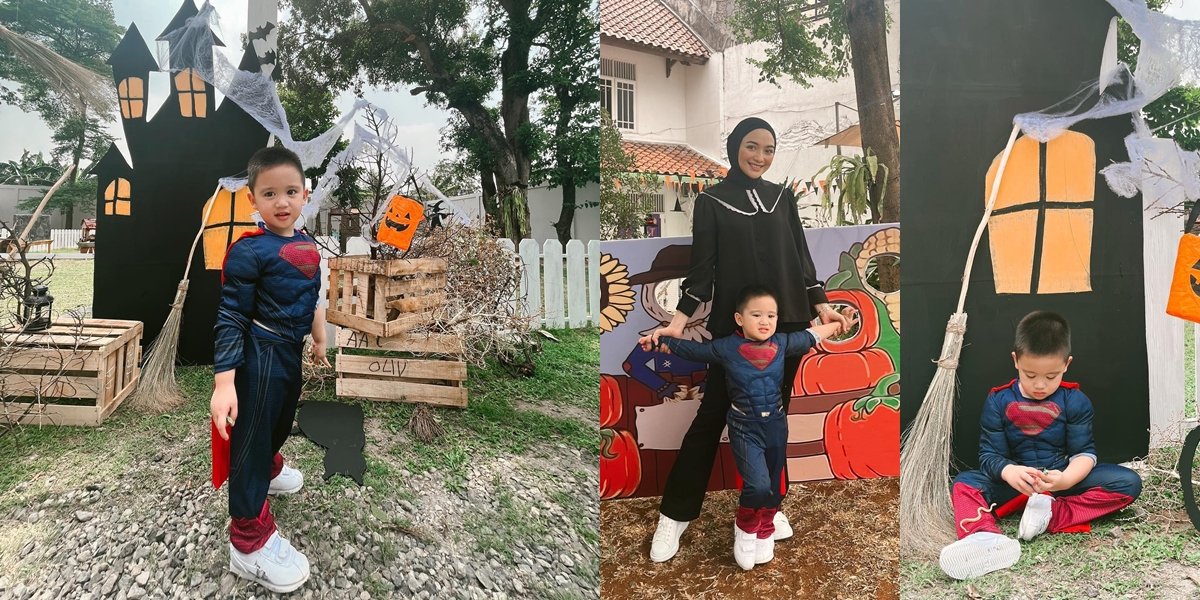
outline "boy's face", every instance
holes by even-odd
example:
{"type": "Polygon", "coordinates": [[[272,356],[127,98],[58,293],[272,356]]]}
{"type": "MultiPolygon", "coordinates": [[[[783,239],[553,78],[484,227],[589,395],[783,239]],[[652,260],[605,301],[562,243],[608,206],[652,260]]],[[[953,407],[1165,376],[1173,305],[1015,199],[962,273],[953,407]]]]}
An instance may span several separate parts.
{"type": "Polygon", "coordinates": [[[1057,355],[1037,355],[1025,354],[1018,357],[1015,352],[1012,354],[1022,392],[1029,397],[1036,400],[1042,400],[1055,392],[1061,384],[1063,375],[1072,360],[1070,356],[1064,357],[1057,355]]]}
{"type": "Polygon", "coordinates": [[[289,236],[294,232],[293,226],[298,218],[308,196],[302,174],[292,164],[281,164],[266,169],[258,174],[254,187],[249,194],[250,200],[255,209],[260,213],[265,223],[270,230],[280,235],[289,236]]]}
{"type": "Polygon", "coordinates": [[[777,325],[777,304],[774,298],[767,296],[761,296],[749,300],[742,311],[735,313],[735,321],[741,327],[746,338],[756,341],[762,341],[768,339],[775,333],[777,325]]]}

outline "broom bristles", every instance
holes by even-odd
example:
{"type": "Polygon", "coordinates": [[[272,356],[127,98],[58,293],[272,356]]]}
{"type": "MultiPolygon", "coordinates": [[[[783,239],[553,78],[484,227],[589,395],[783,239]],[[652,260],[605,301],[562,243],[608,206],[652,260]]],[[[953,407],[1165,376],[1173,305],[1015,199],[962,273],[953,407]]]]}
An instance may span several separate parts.
{"type": "Polygon", "coordinates": [[[937,369],[915,418],[905,431],[902,440],[900,483],[901,493],[901,551],[905,559],[936,558],[943,546],[956,540],[951,502],[949,470],[952,458],[951,447],[954,402],[957,390],[956,370],[965,331],[966,313],[955,313],[950,319],[937,369]]]}
{"type": "Polygon", "coordinates": [[[411,431],[418,439],[425,443],[429,443],[441,436],[444,432],[442,426],[438,423],[429,406],[423,403],[418,403],[415,408],[408,424],[411,431]]]}
{"type": "Polygon", "coordinates": [[[186,400],[179,388],[175,376],[175,365],[177,356],[183,305],[188,286],[188,280],[184,279],[179,283],[175,300],[160,332],[148,349],[137,388],[129,399],[129,404],[132,408],[146,412],[159,413],[168,411],[182,406],[186,400]]]}

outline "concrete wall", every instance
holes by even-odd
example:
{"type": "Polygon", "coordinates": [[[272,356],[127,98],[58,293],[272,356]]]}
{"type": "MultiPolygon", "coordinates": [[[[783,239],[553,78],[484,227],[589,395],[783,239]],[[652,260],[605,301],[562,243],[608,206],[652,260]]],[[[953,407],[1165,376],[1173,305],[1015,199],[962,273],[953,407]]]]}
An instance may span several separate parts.
{"type": "Polygon", "coordinates": [[[636,81],[634,105],[634,130],[621,130],[626,139],[683,143],[687,141],[688,115],[687,80],[691,70],[705,67],[701,65],[686,66],[678,63],[673,66],[670,78],[666,77],[666,61],[664,57],[628,49],[601,45],[601,57],[629,63],[636,65],[636,81]]]}
{"type": "MultiPolygon", "coordinates": [[[[20,201],[30,198],[41,198],[49,186],[34,186],[0,185],[0,220],[12,225],[16,214],[31,214],[33,209],[21,209],[17,206],[20,201]]],[[[76,223],[66,224],[65,215],[59,211],[44,211],[38,222],[44,221],[48,223],[47,229],[78,227],[78,220],[85,216],[92,217],[94,211],[84,211],[77,208],[75,212],[76,223]]]]}
{"type": "MultiPolygon", "coordinates": [[[[528,189],[528,198],[530,210],[531,237],[541,242],[550,239],[557,239],[557,233],[553,225],[558,219],[561,211],[562,195],[561,187],[552,189],[543,186],[528,189]]],[[[576,201],[577,207],[574,215],[572,237],[586,243],[594,239],[599,239],[599,224],[600,220],[599,201],[599,184],[591,183],[576,189],[576,201]],[[579,205],[588,205],[581,209],[579,205]]],[[[473,221],[483,218],[482,198],[478,195],[451,196],[448,200],[464,212],[473,221]]]]}

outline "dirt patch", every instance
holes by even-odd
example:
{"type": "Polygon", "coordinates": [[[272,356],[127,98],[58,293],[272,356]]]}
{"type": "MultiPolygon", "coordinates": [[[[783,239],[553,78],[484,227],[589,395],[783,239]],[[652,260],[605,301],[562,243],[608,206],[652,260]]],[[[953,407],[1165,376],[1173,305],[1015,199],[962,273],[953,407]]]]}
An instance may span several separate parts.
{"type": "Polygon", "coordinates": [[[899,599],[898,478],[869,480],[813,482],[792,485],[783,507],[791,522],[796,535],[775,545],[775,560],[745,572],[738,567],[732,557],[732,522],[739,493],[735,490],[708,493],[701,516],[691,524],[681,539],[680,551],[672,560],[658,565],[647,558],[658,517],[659,497],[609,501],[601,503],[601,596],[605,598],[734,598],[777,599],[814,598],[843,599],[858,598],[899,599]]]}

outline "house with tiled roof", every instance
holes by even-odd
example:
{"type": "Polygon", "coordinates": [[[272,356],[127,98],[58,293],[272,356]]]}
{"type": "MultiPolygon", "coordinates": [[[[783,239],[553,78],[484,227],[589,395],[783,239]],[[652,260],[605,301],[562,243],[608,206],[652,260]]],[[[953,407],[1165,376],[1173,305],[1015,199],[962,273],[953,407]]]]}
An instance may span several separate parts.
{"type": "MultiPolygon", "coordinates": [[[[650,235],[689,235],[691,203],[704,186],[715,184],[727,171],[729,160],[725,153],[725,138],[739,121],[752,115],[768,120],[777,133],[777,155],[766,177],[774,181],[795,183],[802,217],[820,221],[818,193],[822,178],[814,176],[836,153],[861,154],[861,148],[822,145],[820,141],[857,122],[855,89],[852,74],[833,82],[816,81],[810,89],[782,79],[779,86],[759,81],[759,71],[746,60],[765,56],[762,44],[737,44],[726,22],[734,3],[715,0],[601,0],[600,7],[601,104],[623,136],[623,149],[634,157],[636,172],[657,177],[662,188],[653,194],[650,235]]],[[[899,0],[885,0],[892,21],[888,36],[889,58],[893,88],[899,90],[899,0]]]]}

